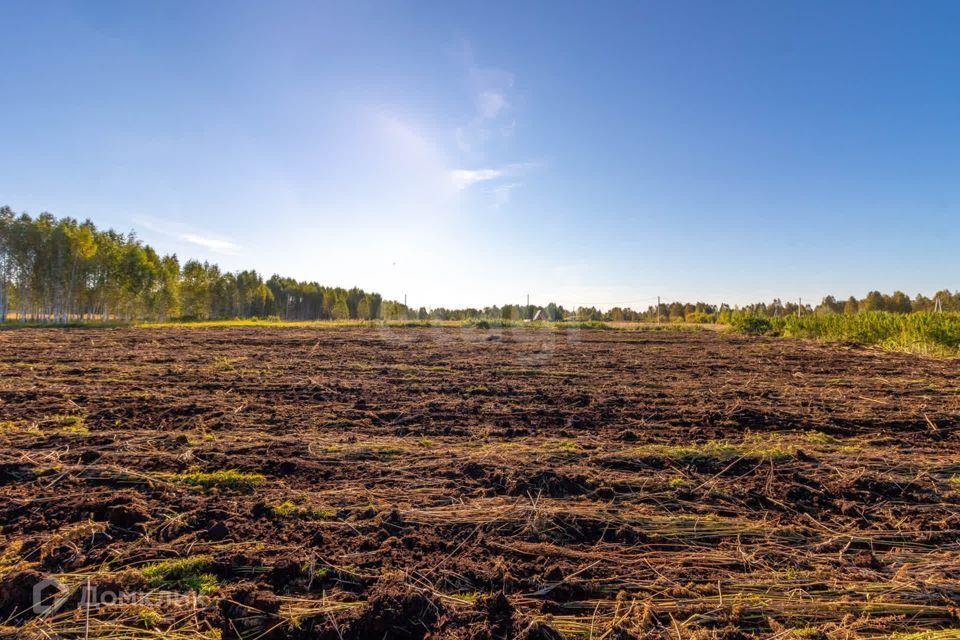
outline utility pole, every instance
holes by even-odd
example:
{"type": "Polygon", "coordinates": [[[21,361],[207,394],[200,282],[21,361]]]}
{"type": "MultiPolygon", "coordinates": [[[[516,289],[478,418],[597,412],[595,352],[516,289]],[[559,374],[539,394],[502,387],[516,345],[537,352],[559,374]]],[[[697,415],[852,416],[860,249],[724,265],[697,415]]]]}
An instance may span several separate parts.
{"type": "Polygon", "coordinates": [[[802,307],[802,298],[798,298],[798,306],[797,315],[798,319],[801,315],[802,307]]]}
{"type": "Polygon", "coordinates": [[[941,312],[942,310],[942,304],[940,299],[939,294],[935,297],[934,306],[934,312],[941,312]]]}
{"type": "Polygon", "coordinates": [[[660,322],[660,297],[658,294],[657,301],[657,323],[659,326],[660,322]]]}
{"type": "Polygon", "coordinates": [[[525,313],[527,317],[527,319],[531,319],[530,306],[530,297],[529,292],[526,296],[526,308],[525,313]]]}

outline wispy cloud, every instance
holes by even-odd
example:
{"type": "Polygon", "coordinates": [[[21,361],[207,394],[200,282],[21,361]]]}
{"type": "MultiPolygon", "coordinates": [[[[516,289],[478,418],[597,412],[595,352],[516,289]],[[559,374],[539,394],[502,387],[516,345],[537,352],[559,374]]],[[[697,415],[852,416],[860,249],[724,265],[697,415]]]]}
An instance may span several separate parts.
{"type": "MultiPolygon", "coordinates": [[[[511,164],[497,168],[467,169],[456,169],[449,172],[450,178],[457,189],[462,191],[475,184],[509,178],[515,178],[522,175],[531,170],[541,166],[541,162],[524,162],[511,164]]],[[[494,203],[496,207],[509,203],[511,192],[515,189],[522,186],[523,182],[515,181],[497,185],[489,191],[494,195],[494,203]]]]}
{"type": "Polygon", "coordinates": [[[201,235],[193,233],[183,233],[178,235],[181,240],[189,243],[201,246],[215,252],[224,254],[233,255],[238,253],[240,248],[237,244],[231,241],[201,235]]]}
{"type": "Polygon", "coordinates": [[[475,62],[472,50],[468,43],[462,43],[457,52],[465,67],[465,83],[474,105],[474,112],[469,121],[455,130],[455,140],[461,152],[468,153],[475,152],[493,136],[498,134],[507,137],[512,134],[515,123],[515,119],[508,118],[512,109],[512,96],[514,84],[514,76],[512,72],[494,67],[482,67],[475,62]]]}
{"type": "Polygon", "coordinates": [[[196,229],[186,224],[164,221],[148,216],[139,216],[136,221],[139,226],[174,240],[199,246],[218,254],[227,255],[236,255],[240,253],[241,246],[227,238],[196,229]]]}
{"type": "Polygon", "coordinates": [[[450,179],[458,191],[464,191],[477,184],[484,183],[491,183],[491,187],[485,190],[485,194],[492,199],[490,204],[494,207],[502,207],[509,204],[514,191],[523,186],[523,181],[518,179],[529,171],[541,166],[542,162],[517,162],[506,166],[490,169],[456,169],[450,172],[450,179]]]}
{"type": "Polygon", "coordinates": [[[472,185],[477,183],[496,179],[504,175],[503,170],[493,169],[478,169],[474,170],[462,169],[450,170],[450,176],[455,186],[458,190],[462,190],[472,185]]]}
{"type": "Polygon", "coordinates": [[[484,120],[495,118],[505,109],[509,106],[506,96],[501,91],[488,90],[480,92],[476,98],[478,114],[478,117],[484,120]]]}

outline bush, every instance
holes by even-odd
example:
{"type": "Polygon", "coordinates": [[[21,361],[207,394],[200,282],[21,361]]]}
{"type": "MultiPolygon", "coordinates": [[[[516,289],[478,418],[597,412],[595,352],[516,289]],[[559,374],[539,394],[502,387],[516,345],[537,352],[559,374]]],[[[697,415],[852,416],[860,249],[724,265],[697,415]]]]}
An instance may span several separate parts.
{"type": "Polygon", "coordinates": [[[740,315],[733,318],[731,324],[736,332],[754,335],[761,335],[769,332],[773,327],[771,320],[765,316],[755,315],[740,315]]]}
{"type": "Polygon", "coordinates": [[[715,322],[715,318],[714,314],[703,312],[691,312],[685,316],[685,322],[689,323],[706,324],[715,322]]]}
{"type": "Polygon", "coordinates": [[[604,322],[591,320],[589,320],[559,324],[555,325],[554,328],[563,330],[564,329],[587,329],[608,330],[612,330],[615,328],[604,322]]]}
{"type": "Polygon", "coordinates": [[[804,338],[878,346],[890,350],[957,356],[960,351],[960,314],[923,312],[903,314],[875,311],[870,311],[852,315],[843,315],[788,317],[777,319],[777,328],[785,337],[804,338]]]}

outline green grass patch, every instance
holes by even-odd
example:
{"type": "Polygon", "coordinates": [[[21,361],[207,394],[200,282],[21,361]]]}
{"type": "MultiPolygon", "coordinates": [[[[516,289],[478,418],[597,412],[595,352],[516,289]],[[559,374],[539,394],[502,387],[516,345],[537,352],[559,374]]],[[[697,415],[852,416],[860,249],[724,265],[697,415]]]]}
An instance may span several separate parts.
{"type": "Polygon", "coordinates": [[[809,431],[805,433],[805,439],[812,444],[827,445],[839,445],[844,442],[840,439],[815,430],[813,431],[809,431]]]}
{"type": "Polygon", "coordinates": [[[188,486],[205,490],[218,489],[228,489],[244,491],[249,491],[265,483],[266,479],[262,474],[240,472],[235,470],[225,470],[212,472],[195,472],[176,475],[172,478],[174,482],[188,486]]]}
{"type": "Polygon", "coordinates": [[[312,520],[330,520],[336,518],[337,512],[335,509],[319,509],[297,504],[290,500],[286,500],[271,507],[272,512],[278,517],[291,519],[312,520]]]}
{"type": "Polygon", "coordinates": [[[570,440],[555,440],[553,441],[546,441],[539,447],[543,451],[553,453],[579,453],[583,450],[576,441],[570,440]]]}
{"type": "Polygon", "coordinates": [[[578,321],[574,322],[555,323],[552,325],[554,329],[559,330],[582,329],[605,330],[617,330],[616,328],[604,322],[596,321],[578,321]]]}
{"type": "Polygon", "coordinates": [[[202,595],[209,595],[215,593],[219,587],[216,576],[206,571],[213,563],[213,557],[204,555],[185,558],[162,561],[140,568],[139,573],[150,587],[176,590],[188,589],[202,595]]]}
{"type": "Polygon", "coordinates": [[[216,357],[211,366],[213,369],[223,371],[233,371],[237,369],[236,364],[245,359],[246,358],[222,357],[216,357]]]}
{"type": "Polygon", "coordinates": [[[735,444],[717,441],[709,441],[698,445],[673,445],[651,444],[632,448],[626,454],[632,457],[654,459],[662,459],[680,463],[709,462],[731,462],[738,459],[780,461],[792,457],[792,452],[786,448],[778,447],[764,447],[745,443],[735,444]]]}
{"type": "Polygon", "coordinates": [[[34,436],[41,436],[42,434],[38,424],[39,423],[21,420],[11,420],[7,421],[0,421],[0,435],[4,435],[11,436],[28,433],[34,436]]]}
{"type": "Polygon", "coordinates": [[[38,423],[41,428],[53,430],[60,433],[82,435],[86,435],[90,433],[85,424],[83,416],[62,414],[64,415],[52,415],[42,419],[38,423]]]}
{"type": "MultiPolygon", "coordinates": [[[[663,332],[686,333],[709,331],[714,323],[673,323],[665,322],[660,324],[650,323],[643,323],[632,326],[623,327],[622,330],[634,332],[663,332]]],[[[613,329],[620,329],[620,327],[613,327],[613,329]]]]}
{"type": "Polygon", "coordinates": [[[960,629],[944,629],[940,630],[931,630],[916,632],[896,633],[891,636],[889,640],[960,640],[960,629]]]}
{"type": "Polygon", "coordinates": [[[470,386],[465,389],[464,392],[469,395],[492,395],[492,391],[488,387],[484,386],[470,386]]]}
{"type": "Polygon", "coordinates": [[[163,616],[155,610],[148,607],[140,607],[135,610],[136,617],[139,625],[146,629],[155,629],[163,620],[163,616]]]}

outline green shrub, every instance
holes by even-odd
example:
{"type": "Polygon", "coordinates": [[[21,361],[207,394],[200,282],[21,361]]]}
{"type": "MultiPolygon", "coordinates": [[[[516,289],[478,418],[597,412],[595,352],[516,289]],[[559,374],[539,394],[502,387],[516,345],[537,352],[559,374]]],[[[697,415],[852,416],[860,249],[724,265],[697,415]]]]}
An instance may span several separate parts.
{"type": "Polygon", "coordinates": [[[946,355],[958,355],[960,351],[960,314],[923,312],[906,314],[873,311],[849,315],[845,314],[796,316],[774,319],[774,328],[786,337],[805,338],[878,346],[890,350],[946,355]]]}
{"type": "Polygon", "coordinates": [[[556,329],[560,330],[575,329],[579,329],[614,330],[614,327],[604,322],[591,320],[586,320],[584,321],[579,321],[563,323],[558,323],[552,326],[556,329]]]}
{"type": "Polygon", "coordinates": [[[770,318],[759,315],[746,314],[733,317],[731,321],[731,325],[736,332],[754,335],[761,335],[770,332],[773,327],[773,323],[770,318]]]}

